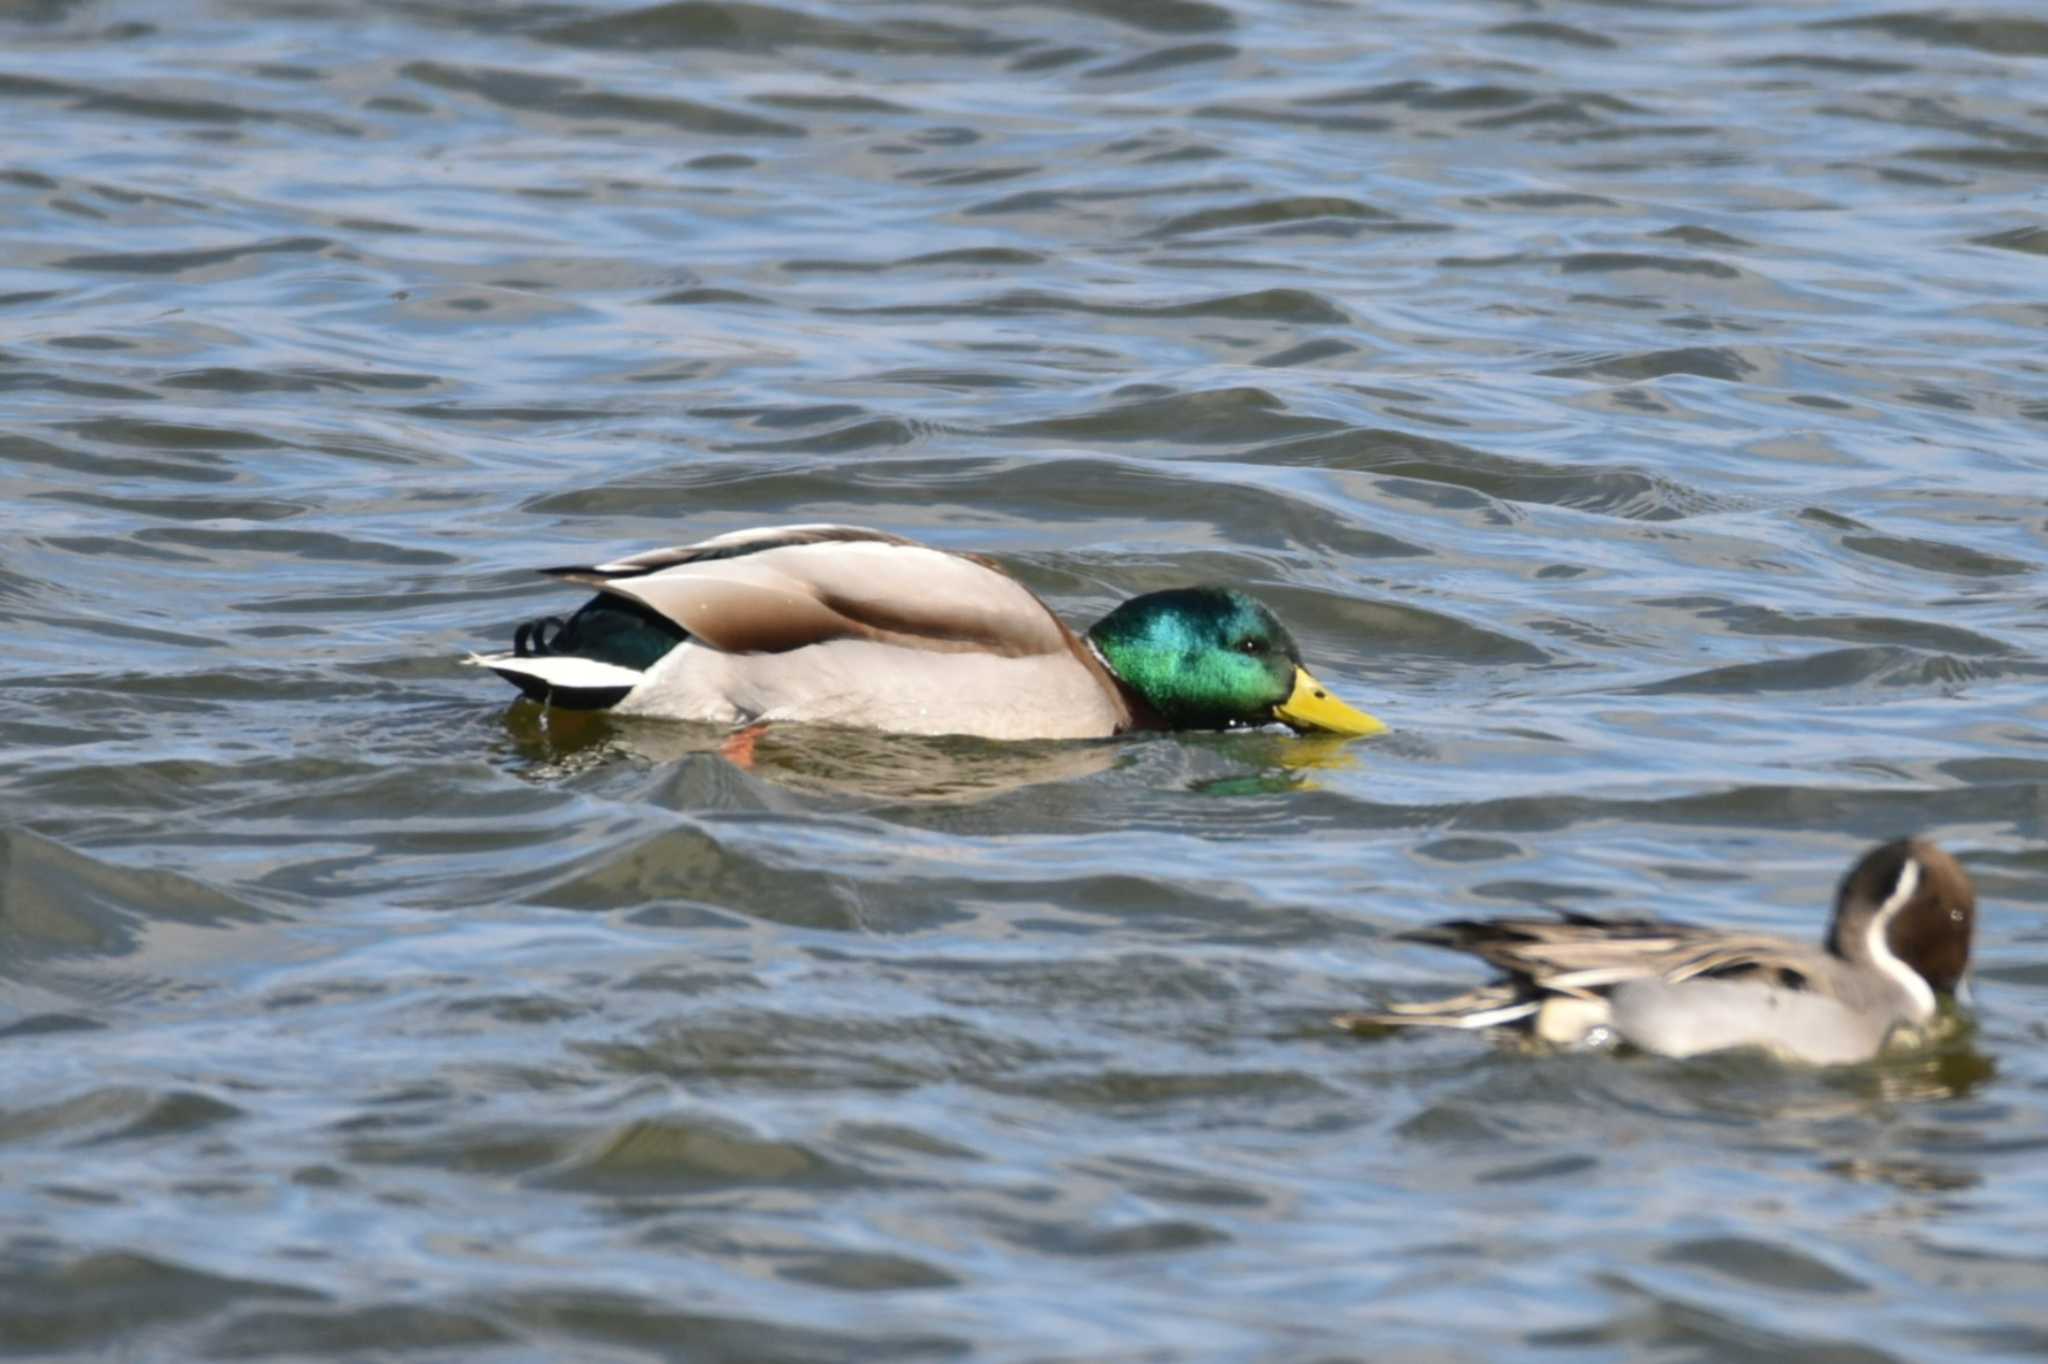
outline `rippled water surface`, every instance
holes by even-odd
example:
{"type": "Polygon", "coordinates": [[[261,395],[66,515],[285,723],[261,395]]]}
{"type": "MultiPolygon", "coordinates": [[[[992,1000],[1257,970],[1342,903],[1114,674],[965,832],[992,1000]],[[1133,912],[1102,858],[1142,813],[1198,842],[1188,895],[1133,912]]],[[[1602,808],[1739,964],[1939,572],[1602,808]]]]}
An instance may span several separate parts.
{"type": "Polygon", "coordinates": [[[1326,1360],[2010,1358],[2048,1351],[2048,576],[2048,20],[2033,3],[1158,0],[560,3],[33,0],[0,9],[0,625],[0,1352],[57,1359],[1326,1360]],[[1264,733],[1019,746],[772,731],[744,770],[688,727],[545,717],[457,659],[578,598],[529,570],[781,519],[855,521],[998,556],[1078,624],[1138,590],[1224,578],[1270,599],[1326,679],[1396,728],[1349,747],[1264,733]],[[1476,978],[1470,964],[1388,939],[1435,916],[1534,907],[1633,909],[1817,935],[1836,876],[1865,844],[1923,830],[1960,853],[1983,893],[1976,1031],[1936,1053],[1834,1072],[1501,1052],[1459,1035],[1368,1040],[1330,1029],[1336,1011],[1476,978]]]}

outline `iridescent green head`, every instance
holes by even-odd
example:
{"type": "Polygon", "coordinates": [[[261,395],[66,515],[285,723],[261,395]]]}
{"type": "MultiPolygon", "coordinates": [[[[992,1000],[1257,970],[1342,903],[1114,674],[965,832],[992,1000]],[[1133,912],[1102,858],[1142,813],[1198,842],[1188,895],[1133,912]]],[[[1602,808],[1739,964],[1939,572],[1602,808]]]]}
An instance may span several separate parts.
{"type": "Polygon", "coordinates": [[[1293,637],[1265,606],[1239,590],[1205,585],[1148,594],[1125,602],[1090,629],[1088,637],[1115,675],[1156,713],[1161,723],[1173,729],[1220,729],[1281,721],[1299,730],[1313,729],[1353,735],[1379,734],[1386,725],[1332,697],[1305,669],[1293,637]]]}

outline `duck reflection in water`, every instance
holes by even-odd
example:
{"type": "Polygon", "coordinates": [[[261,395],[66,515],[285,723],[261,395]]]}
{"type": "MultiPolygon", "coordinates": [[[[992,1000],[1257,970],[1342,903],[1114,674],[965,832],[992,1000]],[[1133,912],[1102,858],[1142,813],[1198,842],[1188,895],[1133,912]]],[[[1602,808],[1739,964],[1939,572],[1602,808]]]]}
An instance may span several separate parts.
{"type": "MultiPolygon", "coordinates": [[[[505,731],[529,775],[544,780],[559,779],[621,761],[660,767],[709,758],[734,778],[753,778],[794,792],[852,800],[937,802],[982,800],[1031,786],[1088,779],[1136,761],[1144,741],[995,741],[959,736],[908,736],[823,725],[755,725],[737,731],[725,726],[642,720],[596,712],[564,711],[519,701],[505,712],[505,731]]],[[[1358,749],[1339,736],[1295,736],[1262,732],[1176,739],[1195,771],[1186,780],[1187,789],[1220,797],[1277,794],[1314,788],[1316,774],[1358,766],[1358,749]]]]}

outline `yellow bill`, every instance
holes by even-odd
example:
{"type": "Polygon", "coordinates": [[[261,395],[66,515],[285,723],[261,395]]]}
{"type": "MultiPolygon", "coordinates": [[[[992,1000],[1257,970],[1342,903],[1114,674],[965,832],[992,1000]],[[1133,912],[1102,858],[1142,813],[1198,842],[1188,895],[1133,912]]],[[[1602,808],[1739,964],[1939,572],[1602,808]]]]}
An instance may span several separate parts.
{"type": "Polygon", "coordinates": [[[1352,707],[1334,696],[1304,668],[1297,667],[1293,691],[1287,699],[1275,708],[1276,718],[1298,730],[1320,730],[1353,737],[1376,735],[1387,731],[1388,725],[1372,716],[1352,707]]]}

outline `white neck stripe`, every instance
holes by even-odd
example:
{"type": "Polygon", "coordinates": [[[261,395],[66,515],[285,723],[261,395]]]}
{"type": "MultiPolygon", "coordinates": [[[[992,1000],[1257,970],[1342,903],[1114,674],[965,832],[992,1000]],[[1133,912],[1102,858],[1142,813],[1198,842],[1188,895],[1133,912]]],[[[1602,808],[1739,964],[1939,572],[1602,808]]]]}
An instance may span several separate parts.
{"type": "Polygon", "coordinates": [[[1880,907],[1877,918],[1887,920],[1907,903],[1917,891],[1921,873],[1920,866],[1916,859],[1909,857],[1903,863],[1893,892],[1880,907]]]}
{"type": "Polygon", "coordinates": [[[1909,856],[1904,863],[1894,890],[1881,906],[1866,930],[1866,949],[1873,964],[1902,988],[1911,999],[1916,1019],[1924,1021],[1935,1013],[1937,1005],[1932,987],[1920,973],[1897,956],[1888,944],[1888,930],[1890,923],[1918,891],[1921,877],[1920,864],[1909,856]]]}

